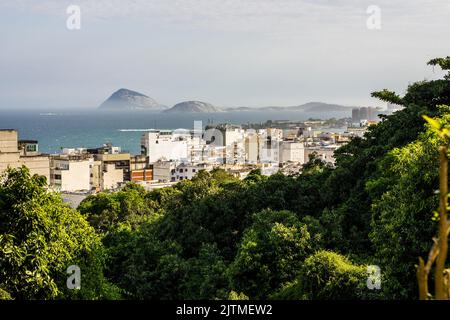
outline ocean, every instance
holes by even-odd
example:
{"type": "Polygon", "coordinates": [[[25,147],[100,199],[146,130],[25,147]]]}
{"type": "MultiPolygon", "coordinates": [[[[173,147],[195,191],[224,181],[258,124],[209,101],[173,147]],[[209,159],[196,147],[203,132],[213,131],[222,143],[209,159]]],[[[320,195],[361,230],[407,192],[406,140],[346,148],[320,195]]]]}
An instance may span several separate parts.
{"type": "Polygon", "coordinates": [[[192,129],[195,121],[202,121],[203,127],[211,122],[216,123],[226,123],[239,124],[264,122],[268,120],[283,120],[302,121],[311,118],[327,119],[332,118],[342,118],[351,116],[351,112],[339,112],[321,113],[294,111],[275,112],[271,111],[243,111],[216,113],[165,113],[145,111],[126,111],[121,112],[115,111],[83,110],[45,111],[34,110],[6,111],[0,109],[0,129],[16,129],[19,133],[19,139],[30,139],[39,141],[39,151],[45,153],[59,153],[64,147],[84,147],[88,148],[99,147],[106,143],[111,143],[122,148],[122,151],[138,154],[140,153],[140,138],[144,131],[152,129],[177,129],[181,128],[192,129]]]}

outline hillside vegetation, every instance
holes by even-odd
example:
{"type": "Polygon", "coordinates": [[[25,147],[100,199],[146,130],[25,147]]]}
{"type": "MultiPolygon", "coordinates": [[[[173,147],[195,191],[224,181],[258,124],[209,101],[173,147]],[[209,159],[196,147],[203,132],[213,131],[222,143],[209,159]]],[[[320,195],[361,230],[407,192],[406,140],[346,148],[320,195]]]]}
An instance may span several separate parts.
{"type": "MultiPolygon", "coordinates": [[[[33,299],[81,298],[88,299],[400,299],[416,299],[418,295],[416,276],[417,257],[427,255],[437,226],[433,213],[438,206],[438,146],[443,143],[421,116],[438,117],[445,126],[450,120],[450,78],[447,74],[443,79],[410,84],[404,97],[385,89],[372,95],[383,100],[406,106],[369,129],[363,138],[356,138],[336,152],[336,166],[332,168],[313,157],[299,176],[285,176],[279,173],[267,178],[256,170],[241,181],[220,170],[201,172],[191,181],[184,180],[172,187],[147,192],[137,185],[129,184],[122,191],[88,196],[76,210],[69,209],[55,194],[48,193],[43,178],[30,176],[26,168],[9,170],[0,184],[0,298],[33,299]],[[66,289],[67,267],[73,264],[79,265],[82,273],[82,288],[74,291],[66,289]],[[378,265],[381,272],[381,290],[371,290],[366,287],[368,265],[378,265]]],[[[430,61],[446,70],[450,68],[450,58],[430,61]]]]}

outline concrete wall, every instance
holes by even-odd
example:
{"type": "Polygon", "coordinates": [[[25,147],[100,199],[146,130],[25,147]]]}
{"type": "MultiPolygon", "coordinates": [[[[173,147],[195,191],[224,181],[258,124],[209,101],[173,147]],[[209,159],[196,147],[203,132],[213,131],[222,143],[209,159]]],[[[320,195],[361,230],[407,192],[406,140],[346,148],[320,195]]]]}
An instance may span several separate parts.
{"type": "Polygon", "coordinates": [[[19,158],[20,156],[19,152],[15,152],[17,153],[0,153],[0,174],[4,171],[9,167],[14,168],[16,168],[20,166],[19,158]]]}
{"type": "Polygon", "coordinates": [[[45,176],[47,180],[47,183],[50,183],[50,161],[48,156],[42,155],[40,156],[34,156],[20,157],[20,163],[24,165],[30,169],[30,174],[32,175],[36,174],[38,175],[45,176]]]}
{"type": "Polygon", "coordinates": [[[115,164],[105,164],[104,166],[104,170],[102,176],[102,189],[105,190],[116,189],[119,185],[120,184],[124,182],[123,175],[123,169],[116,169],[115,164]]]}
{"type": "Polygon", "coordinates": [[[176,166],[175,163],[169,162],[158,162],[153,165],[153,180],[164,182],[171,182],[172,175],[171,174],[172,170],[174,170],[176,166]]]}
{"type": "Polygon", "coordinates": [[[21,156],[18,146],[18,132],[14,130],[0,130],[0,174],[9,167],[12,168],[17,168],[23,165],[29,168],[31,176],[35,174],[45,176],[49,184],[50,181],[50,162],[48,156],[40,155],[34,151],[32,156],[21,156]]]}
{"type": "Polygon", "coordinates": [[[334,164],[335,162],[334,153],[335,149],[329,148],[318,148],[312,147],[310,148],[306,148],[305,151],[305,162],[306,164],[309,160],[309,155],[313,154],[314,153],[316,154],[318,158],[328,163],[334,164]]]}
{"type": "Polygon", "coordinates": [[[282,142],[280,148],[280,161],[281,163],[290,162],[297,162],[301,164],[305,163],[305,149],[303,145],[303,143],[297,142],[282,142]]]}
{"type": "Polygon", "coordinates": [[[93,162],[91,159],[81,160],[72,160],[74,161],[56,159],[58,160],[54,160],[52,171],[52,183],[57,190],[64,192],[89,191],[91,188],[91,179],[90,174],[91,170],[90,166],[91,166],[93,162]],[[56,179],[56,175],[60,175],[62,179],[56,179]],[[61,170],[61,168],[67,168],[67,164],[69,169],[65,170],[61,170]]]}
{"type": "Polygon", "coordinates": [[[259,136],[255,133],[248,135],[245,140],[245,144],[246,160],[247,163],[254,164],[258,163],[259,157],[259,136]]]}
{"type": "Polygon", "coordinates": [[[192,179],[199,171],[204,170],[209,171],[213,170],[213,166],[211,165],[179,165],[179,166],[175,168],[175,172],[173,173],[172,174],[172,181],[180,181],[188,179],[192,179]]]}
{"type": "Polygon", "coordinates": [[[149,163],[155,162],[161,159],[170,160],[187,160],[188,156],[188,145],[187,141],[166,141],[162,140],[161,142],[159,139],[157,144],[156,141],[149,141],[148,149],[149,163]]]}
{"type": "Polygon", "coordinates": [[[17,152],[18,150],[18,135],[17,131],[13,130],[0,130],[0,153],[4,153],[17,152]]]}

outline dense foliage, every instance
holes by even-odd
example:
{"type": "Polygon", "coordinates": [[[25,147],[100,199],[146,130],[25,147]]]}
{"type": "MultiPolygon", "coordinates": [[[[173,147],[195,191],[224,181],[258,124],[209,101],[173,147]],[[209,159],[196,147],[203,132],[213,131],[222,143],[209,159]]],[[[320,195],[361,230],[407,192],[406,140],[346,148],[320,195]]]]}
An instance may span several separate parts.
{"type": "Polygon", "coordinates": [[[353,299],[368,298],[366,285],[367,275],[367,267],[354,265],[344,257],[334,252],[323,251],[320,251],[306,259],[301,269],[299,276],[292,283],[288,283],[278,292],[271,298],[286,300],[293,300],[304,299],[308,300],[317,299],[335,300],[344,299],[353,299]]]}
{"type": "MultiPolygon", "coordinates": [[[[412,299],[417,297],[415,266],[418,256],[425,256],[437,226],[432,214],[438,200],[435,191],[438,187],[437,150],[440,140],[425,124],[421,116],[440,117],[444,123],[450,123],[450,108],[441,105],[450,104],[450,79],[445,75],[444,79],[412,83],[403,97],[388,90],[377,91],[373,96],[406,107],[369,128],[364,138],[355,138],[335,153],[336,165],[332,167],[313,157],[298,176],[276,174],[267,178],[256,169],[243,180],[239,180],[218,169],[211,172],[200,171],[191,181],[185,180],[172,187],[148,191],[131,183],[118,192],[93,195],[85,199],[76,212],[63,204],[57,195],[46,191],[45,181],[38,177],[31,177],[25,168],[8,171],[0,183],[0,297],[17,299],[56,298],[197,299],[412,299]],[[80,265],[84,276],[82,289],[74,292],[64,289],[67,267],[72,264],[80,265]],[[381,290],[369,290],[366,285],[368,265],[379,265],[382,277],[381,290]]],[[[450,58],[431,60],[430,64],[449,70],[450,58]]]]}
{"type": "Polygon", "coordinates": [[[100,237],[88,223],[83,216],[63,203],[58,195],[47,191],[45,178],[37,176],[31,177],[27,168],[9,169],[2,178],[0,189],[0,289],[17,299],[45,299],[61,297],[103,298],[116,297],[114,288],[103,278],[104,250],[100,237]],[[75,293],[66,290],[66,270],[71,265],[78,265],[83,271],[83,285],[80,291],[75,293]]]}

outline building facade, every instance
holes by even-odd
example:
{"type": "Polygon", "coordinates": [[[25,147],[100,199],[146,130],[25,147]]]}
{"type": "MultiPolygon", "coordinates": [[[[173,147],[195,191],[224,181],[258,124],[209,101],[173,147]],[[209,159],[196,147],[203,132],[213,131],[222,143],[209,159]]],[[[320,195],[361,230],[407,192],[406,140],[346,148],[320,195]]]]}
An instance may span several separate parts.
{"type": "Polygon", "coordinates": [[[44,176],[49,182],[50,178],[50,163],[49,156],[44,154],[39,153],[38,141],[32,140],[18,140],[18,131],[11,129],[0,129],[0,174],[5,171],[8,167],[13,168],[17,168],[22,166],[26,166],[30,170],[30,174],[44,176]]]}

